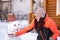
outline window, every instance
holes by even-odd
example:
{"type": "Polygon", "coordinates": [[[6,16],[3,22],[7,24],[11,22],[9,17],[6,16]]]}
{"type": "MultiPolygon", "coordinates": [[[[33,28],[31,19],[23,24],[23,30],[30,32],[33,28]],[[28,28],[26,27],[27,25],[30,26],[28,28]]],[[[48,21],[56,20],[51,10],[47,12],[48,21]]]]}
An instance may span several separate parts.
{"type": "Polygon", "coordinates": [[[6,20],[6,17],[9,12],[10,12],[11,6],[11,1],[9,0],[1,0],[0,3],[1,4],[0,7],[0,13],[1,11],[0,16],[0,20],[6,20]]]}
{"type": "Polygon", "coordinates": [[[4,1],[11,1],[9,0],[1,0],[4,1]]]}
{"type": "Polygon", "coordinates": [[[60,15],[60,0],[57,0],[56,9],[56,14],[57,16],[60,15]]]}
{"type": "Polygon", "coordinates": [[[33,12],[35,12],[35,10],[39,7],[37,6],[41,7],[44,7],[44,0],[37,0],[39,1],[35,0],[34,0],[35,2],[33,6],[33,12]]]}
{"type": "Polygon", "coordinates": [[[30,1],[28,0],[12,0],[12,7],[11,12],[16,14],[17,20],[28,20],[28,17],[27,19],[29,11],[30,1]]]}

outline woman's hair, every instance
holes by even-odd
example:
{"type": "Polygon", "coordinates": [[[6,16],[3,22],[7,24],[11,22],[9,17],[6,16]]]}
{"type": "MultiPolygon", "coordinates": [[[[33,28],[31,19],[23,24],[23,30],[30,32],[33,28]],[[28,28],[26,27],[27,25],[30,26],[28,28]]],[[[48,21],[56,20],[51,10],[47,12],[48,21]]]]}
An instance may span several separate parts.
{"type": "Polygon", "coordinates": [[[38,23],[36,18],[35,21],[35,25],[36,29],[42,30],[41,29],[43,28],[44,24],[44,20],[46,16],[46,14],[44,18],[40,18],[39,22],[38,23]]]}

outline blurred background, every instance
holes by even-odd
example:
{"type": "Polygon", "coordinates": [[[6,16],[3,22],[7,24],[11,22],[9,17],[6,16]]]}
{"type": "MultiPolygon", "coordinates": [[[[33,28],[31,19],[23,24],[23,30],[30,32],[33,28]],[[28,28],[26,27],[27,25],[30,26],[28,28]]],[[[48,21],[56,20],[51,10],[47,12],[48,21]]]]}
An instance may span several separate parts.
{"type": "MultiPolygon", "coordinates": [[[[5,23],[6,23],[7,14],[12,13],[16,15],[16,20],[20,22],[23,26],[25,26],[31,23],[31,22],[34,18],[34,15],[32,14],[34,14],[36,9],[37,9],[38,6],[37,5],[38,2],[40,2],[40,5],[39,6],[44,8],[49,16],[50,17],[56,22],[58,30],[60,30],[60,0],[0,0],[0,30],[1,28],[1,27],[4,28],[4,25],[6,25],[5,23]],[[3,24],[3,25],[2,25],[2,24],[3,24]]],[[[20,27],[22,27],[21,25],[20,27]]],[[[2,38],[1,40],[3,40],[2,38]]],[[[4,29],[2,29],[2,30],[3,30],[4,29]]],[[[0,35],[1,35],[1,34],[0,33],[0,35]]]]}

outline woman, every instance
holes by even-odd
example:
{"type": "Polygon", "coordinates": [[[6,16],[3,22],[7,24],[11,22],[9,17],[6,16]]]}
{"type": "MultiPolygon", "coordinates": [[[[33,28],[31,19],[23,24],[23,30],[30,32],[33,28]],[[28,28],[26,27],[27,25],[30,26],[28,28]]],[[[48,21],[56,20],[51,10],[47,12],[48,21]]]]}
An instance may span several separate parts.
{"type": "Polygon", "coordinates": [[[29,26],[17,32],[16,31],[16,36],[22,35],[23,34],[34,28],[36,29],[36,31],[38,34],[37,40],[49,40],[49,36],[52,40],[55,40],[59,34],[57,27],[54,21],[50,18],[48,16],[46,13],[46,11],[42,8],[38,8],[35,13],[34,16],[35,14],[35,19],[33,20],[29,26]],[[51,31],[51,32],[50,33],[50,31],[51,31]]]}

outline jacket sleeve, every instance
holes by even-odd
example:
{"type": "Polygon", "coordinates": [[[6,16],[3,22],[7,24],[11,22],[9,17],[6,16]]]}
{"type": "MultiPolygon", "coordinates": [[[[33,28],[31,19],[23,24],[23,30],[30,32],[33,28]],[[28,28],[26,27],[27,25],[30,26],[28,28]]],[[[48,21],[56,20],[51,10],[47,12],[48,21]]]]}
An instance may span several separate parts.
{"type": "Polygon", "coordinates": [[[52,39],[55,40],[59,34],[59,32],[56,25],[54,21],[51,21],[49,25],[50,30],[53,32],[52,39]]]}
{"type": "Polygon", "coordinates": [[[28,24],[30,25],[21,30],[15,33],[17,37],[18,36],[21,35],[25,33],[33,28],[34,28],[34,20],[30,23],[32,24],[28,24]]]}

